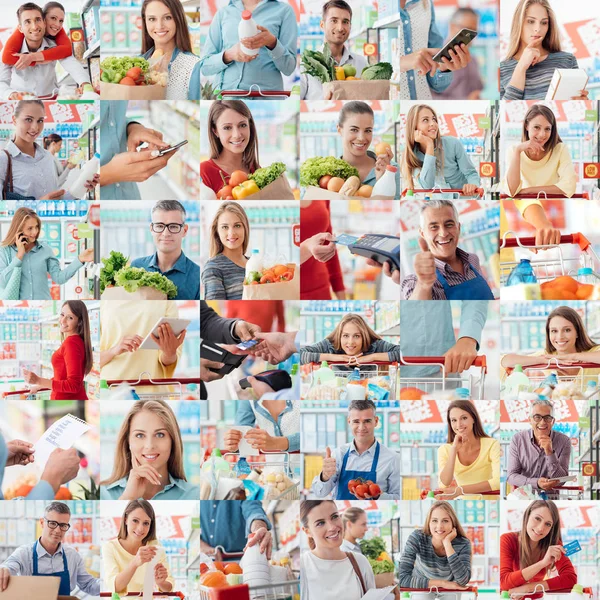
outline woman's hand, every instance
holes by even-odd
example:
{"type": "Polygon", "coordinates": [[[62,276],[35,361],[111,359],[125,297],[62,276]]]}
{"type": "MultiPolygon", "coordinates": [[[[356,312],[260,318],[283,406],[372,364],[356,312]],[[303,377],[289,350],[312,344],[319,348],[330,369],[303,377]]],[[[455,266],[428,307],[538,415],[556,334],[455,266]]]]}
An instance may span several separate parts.
{"type": "Polygon", "coordinates": [[[78,256],[79,260],[83,263],[88,262],[93,262],[94,258],[94,249],[90,247],[83,250],[78,256]]]}
{"type": "Polygon", "coordinates": [[[36,58],[35,53],[13,53],[13,56],[19,57],[17,63],[15,63],[14,68],[17,70],[21,70],[26,68],[30,66],[34,62],[36,62],[36,58]]]}
{"type": "Polygon", "coordinates": [[[549,547],[545,555],[542,560],[542,564],[547,567],[551,566],[563,556],[566,552],[563,546],[558,545],[554,545],[549,547]]]}
{"type": "Polygon", "coordinates": [[[15,243],[17,248],[17,256],[21,261],[24,256],[28,251],[27,246],[28,244],[27,239],[22,232],[17,232],[15,243]]]}
{"type": "Polygon", "coordinates": [[[7,442],[7,449],[8,453],[6,461],[6,466],[22,465],[24,466],[28,464],[33,463],[35,459],[34,455],[35,451],[33,444],[19,439],[15,439],[7,442]]]}
{"type": "Polygon", "coordinates": [[[580,94],[581,95],[572,97],[571,99],[576,100],[586,100],[588,99],[589,91],[585,89],[581,90],[580,89],[580,94]]]}
{"type": "Polygon", "coordinates": [[[463,185],[462,191],[464,195],[473,195],[477,192],[478,186],[474,184],[467,184],[463,185]]]}
{"type": "Polygon", "coordinates": [[[518,62],[517,67],[520,67],[525,70],[533,66],[540,61],[541,53],[539,47],[541,44],[542,40],[540,40],[539,43],[531,43],[524,49],[518,62]]]}
{"type": "Polygon", "coordinates": [[[100,174],[96,173],[92,179],[85,182],[85,188],[89,191],[93,191],[100,181],[100,174]]]}
{"type": "Polygon", "coordinates": [[[272,436],[265,430],[261,429],[257,426],[247,431],[245,437],[246,441],[251,445],[253,449],[263,450],[261,451],[278,450],[276,441],[278,438],[272,436]]]}
{"type": "Polygon", "coordinates": [[[435,146],[434,145],[434,140],[424,134],[420,130],[415,130],[414,135],[414,140],[416,144],[418,144],[427,149],[433,150],[435,146]]]}
{"type": "Polygon", "coordinates": [[[359,354],[350,356],[347,357],[347,361],[348,365],[353,366],[360,364],[360,358],[362,357],[362,353],[359,354]]]}
{"type": "Polygon", "coordinates": [[[542,156],[544,153],[544,146],[540,143],[532,139],[527,140],[527,141],[520,144],[516,147],[516,152],[525,152],[527,151],[534,156],[542,156]]]}
{"type": "Polygon", "coordinates": [[[467,436],[463,434],[457,433],[456,432],[455,437],[453,443],[453,447],[457,449],[460,449],[467,441],[467,436]]]}
{"type": "Polygon", "coordinates": [[[33,385],[38,385],[41,383],[41,379],[38,375],[33,372],[26,369],[23,369],[23,373],[24,377],[26,383],[33,385]]]}
{"type": "Polygon", "coordinates": [[[127,150],[130,152],[134,152],[142,143],[148,143],[148,150],[163,149],[169,147],[169,144],[165,143],[163,139],[163,134],[156,130],[145,127],[139,123],[130,123],[127,128],[127,150]]]}
{"type": "Polygon", "coordinates": [[[466,44],[460,44],[447,51],[452,60],[448,60],[446,57],[442,57],[442,61],[443,67],[439,67],[441,71],[457,71],[466,67],[471,60],[470,50],[466,44]]]}
{"type": "Polygon", "coordinates": [[[166,365],[174,363],[177,359],[176,350],[183,344],[187,331],[188,330],[184,330],[177,336],[175,335],[171,326],[169,323],[160,324],[157,330],[157,335],[152,334],[152,338],[159,347],[161,352],[161,361],[166,365]]]}
{"type": "Polygon", "coordinates": [[[258,57],[258,54],[254,55],[250,55],[243,52],[240,46],[239,42],[224,52],[223,59],[225,64],[229,64],[233,62],[250,62],[254,60],[258,57]]]}
{"type": "Polygon", "coordinates": [[[155,584],[160,588],[165,584],[168,577],[168,572],[165,566],[161,563],[157,563],[154,568],[155,584]]]}
{"type": "Polygon", "coordinates": [[[305,254],[307,260],[311,256],[320,262],[326,262],[330,260],[335,256],[337,249],[333,241],[335,239],[333,235],[327,232],[318,233],[305,240],[301,244],[301,255],[305,254]],[[302,252],[302,250],[306,250],[306,252],[302,252]]]}
{"type": "Polygon", "coordinates": [[[124,336],[112,349],[115,357],[120,355],[126,352],[134,352],[138,350],[141,343],[142,343],[143,339],[140,335],[132,335],[130,336],[124,336]]]}
{"type": "Polygon", "coordinates": [[[65,193],[65,189],[61,189],[52,192],[40,198],[40,200],[54,200],[62,198],[62,197],[65,193]]]}
{"type": "Polygon", "coordinates": [[[386,172],[386,167],[390,165],[393,157],[393,153],[391,148],[387,148],[385,154],[377,155],[376,159],[375,168],[376,178],[378,179],[386,172]]]}
{"type": "Polygon", "coordinates": [[[468,589],[468,586],[463,586],[453,581],[443,580],[442,579],[441,583],[442,584],[436,587],[438,587],[446,589],[455,590],[461,590],[463,591],[468,589]]]}
{"type": "Polygon", "coordinates": [[[405,72],[412,70],[416,70],[419,75],[426,75],[428,74],[433,77],[438,68],[438,64],[432,58],[440,49],[431,49],[425,48],[413,53],[400,57],[400,71],[405,72]]]}
{"type": "Polygon", "coordinates": [[[101,187],[119,182],[144,182],[157,172],[165,167],[167,163],[175,154],[175,152],[170,152],[162,156],[153,156],[154,150],[143,150],[138,152],[125,152],[117,154],[106,164],[100,167],[100,177],[99,181],[101,187]]]}
{"type": "Polygon", "coordinates": [[[138,550],[133,560],[134,563],[137,569],[144,564],[149,562],[153,559],[156,554],[157,550],[157,546],[141,546],[138,550]]]}
{"type": "Polygon", "coordinates": [[[224,447],[227,451],[232,452],[238,452],[239,444],[242,439],[242,432],[238,430],[232,429],[225,432],[224,437],[224,447]]]}
{"type": "Polygon", "coordinates": [[[150,490],[151,486],[160,486],[167,483],[162,481],[162,478],[157,469],[148,464],[142,465],[136,457],[132,453],[132,468],[129,474],[127,484],[125,490],[120,498],[122,500],[132,500],[140,498],[150,499],[153,495],[150,490]]]}
{"type": "Polygon", "coordinates": [[[460,487],[446,487],[448,488],[438,489],[434,490],[434,497],[445,500],[450,500],[455,499],[464,494],[464,493],[460,487]]]}
{"type": "Polygon", "coordinates": [[[457,532],[456,528],[453,528],[442,540],[444,545],[451,545],[451,543],[457,536],[457,532]]]}
{"type": "Polygon", "coordinates": [[[270,50],[274,49],[277,43],[277,38],[267,29],[257,24],[257,26],[259,33],[252,37],[240,40],[241,44],[247,48],[252,50],[266,47],[270,50]]]}

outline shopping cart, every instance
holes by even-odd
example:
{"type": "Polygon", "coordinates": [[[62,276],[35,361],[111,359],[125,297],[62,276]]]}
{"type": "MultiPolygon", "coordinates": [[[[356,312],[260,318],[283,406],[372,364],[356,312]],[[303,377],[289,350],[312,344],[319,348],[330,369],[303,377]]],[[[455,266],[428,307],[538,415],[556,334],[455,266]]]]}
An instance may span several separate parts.
{"type": "MultiPolygon", "coordinates": [[[[181,592],[175,591],[170,592],[153,592],[152,594],[153,598],[174,599],[185,600],[185,595],[181,592]]],[[[142,598],[143,596],[143,592],[129,592],[119,594],[119,598],[135,598],[133,597],[142,598]]],[[[113,594],[112,592],[101,592],[99,597],[104,597],[111,598],[113,594]]]]}
{"type": "MultiPolygon", "coordinates": [[[[511,594],[511,598],[518,599],[527,597],[528,598],[532,598],[534,597],[541,598],[545,597],[547,599],[551,598],[555,596],[561,597],[572,592],[566,589],[560,590],[556,590],[548,591],[544,590],[542,583],[535,585],[533,592],[520,592],[511,594]]],[[[592,587],[583,587],[583,596],[588,598],[589,600],[593,600],[594,596],[592,587]]]]}
{"type": "MultiPolygon", "coordinates": [[[[546,200],[555,199],[563,200],[568,199],[583,199],[590,200],[590,193],[588,192],[576,193],[568,198],[563,195],[548,195],[546,191],[542,191],[535,193],[522,194],[512,195],[504,193],[499,194],[499,199],[542,199],[546,200]]],[[[595,185],[592,189],[592,196],[595,196],[597,191],[600,191],[595,185]]]]}
{"type": "Polygon", "coordinates": [[[413,189],[413,196],[407,196],[408,192],[408,187],[401,192],[401,198],[405,199],[409,199],[411,198],[416,200],[427,199],[432,199],[433,196],[442,195],[442,198],[456,200],[461,199],[476,198],[483,199],[485,191],[483,188],[477,188],[474,193],[469,195],[463,194],[462,189],[452,188],[442,188],[437,186],[430,189],[413,189]],[[421,198],[420,195],[427,195],[429,198],[421,198]]]}
{"type": "MultiPolygon", "coordinates": [[[[469,492],[465,493],[462,486],[458,485],[453,487],[455,487],[463,492],[457,499],[467,495],[471,499],[483,500],[488,496],[500,496],[500,490],[491,490],[486,492],[478,493],[469,492]],[[471,498],[475,496],[477,498],[471,498]]],[[[451,496],[451,494],[436,494],[434,498],[443,500],[445,496],[451,496]]]]}
{"type": "MultiPolygon", "coordinates": [[[[584,495],[584,487],[580,486],[560,486],[548,491],[553,495],[551,496],[553,500],[582,500],[584,495]]],[[[518,489],[518,486],[511,486],[514,490],[518,489]]]]}
{"type": "Polygon", "coordinates": [[[321,367],[321,363],[308,363],[303,365],[303,384],[309,386],[306,395],[301,398],[307,400],[343,400],[346,396],[346,387],[350,377],[354,378],[358,377],[360,382],[373,383],[383,388],[382,383],[389,391],[389,399],[398,399],[396,394],[398,370],[398,362],[391,361],[389,362],[376,362],[353,365],[346,363],[329,363],[329,367],[334,373],[336,377],[335,386],[317,383],[314,374],[316,370],[321,367]]]}
{"type": "MultiPolygon", "coordinates": [[[[552,252],[550,258],[541,257],[530,261],[531,265],[534,270],[537,280],[541,282],[551,280],[559,276],[570,275],[576,275],[580,267],[590,268],[594,270],[593,278],[600,284],[600,277],[595,271],[594,267],[600,264],[600,259],[593,249],[588,239],[582,233],[576,233],[561,235],[559,244],[544,246],[535,246],[535,237],[526,237],[520,238],[512,231],[508,231],[503,234],[500,249],[518,247],[528,251],[541,250],[552,252]],[[581,252],[580,257],[563,257],[563,244],[579,245],[581,252]],[[506,237],[512,233],[514,237],[506,237]]],[[[520,263],[516,262],[500,262],[500,272],[501,284],[505,284],[511,272],[520,263]]]]}
{"type": "MultiPolygon", "coordinates": [[[[292,453],[288,452],[274,451],[261,451],[258,456],[251,456],[245,457],[248,465],[252,470],[260,471],[274,469],[281,469],[290,480],[294,480],[294,468],[292,464],[292,453]],[[275,460],[278,455],[280,460],[275,460]]],[[[298,481],[276,495],[270,494],[268,500],[300,500],[300,493],[299,489],[300,481],[298,481]]],[[[221,457],[236,463],[241,456],[236,453],[232,453],[224,452],[221,457]]],[[[293,453],[298,459],[299,465],[300,453],[293,453]]]]}
{"type": "Polygon", "coordinates": [[[262,91],[259,85],[253,83],[248,90],[224,90],[219,92],[218,99],[236,99],[244,98],[248,99],[257,98],[273,99],[278,100],[284,100],[290,97],[291,93],[290,91],[281,90],[273,91],[262,91]]]}
{"type": "Polygon", "coordinates": [[[199,400],[200,378],[178,378],[177,380],[163,379],[151,379],[149,372],[143,372],[137,380],[107,380],[106,382],[109,390],[114,392],[119,385],[123,384],[127,384],[135,389],[136,386],[142,387],[165,388],[164,391],[157,389],[135,391],[139,399],[188,400],[199,400]],[[142,379],[145,374],[148,379],[142,379]]]}
{"type": "MultiPolygon", "coordinates": [[[[572,383],[571,389],[571,393],[578,393],[584,400],[584,392],[587,386],[587,381],[597,381],[597,375],[584,375],[584,369],[600,369],[600,365],[596,363],[579,362],[566,365],[560,364],[559,357],[549,359],[546,363],[542,362],[536,365],[530,365],[522,367],[523,371],[527,376],[529,380],[529,386],[523,391],[532,392],[542,387],[548,375],[547,371],[555,371],[559,386],[562,383],[572,383]],[[563,371],[566,369],[574,370],[577,372],[567,374],[563,371]]],[[[513,367],[507,367],[501,381],[500,392],[501,390],[501,399],[504,399],[502,394],[506,388],[503,384],[508,376],[512,373],[513,367]]],[[[600,398],[600,388],[591,393],[586,397],[589,399],[596,399],[600,398]]],[[[569,398],[568,389],[564,395],[559,389],[559,394],[561,398],[569,398]]]]}
{"type": "Polygon", "coordinates": [[[28,389],[24,389],[20,390],[14,390],[10,391],[2,392],[2,399],[25,400],[50,400],[51,390],[49,389],[41,389],[34,393],[33,393],[28,389]]]}
{"type": "Polygon", "coordinates": [[[402,400],[402,390],[408,388],[417,388],[423,392],[430,394],[436,391],[441,391],[463,387],[469,389],[471,398],[482,400],[484,395],[485,379],[487,372],[487,360],[485,355],[480,355],[474,361],[471,368],[481,369],[477,376],[469,371],[461,373],[455,378],[447,378],[444,364],[445,360],[443,356],[431,357],[411,357],[401,356],[400,366],[438,366],[441,372],[440,376],[428,377],[416,377],[400,376],[400,396],[402,400]]]}
{"type": "Polygon", "coordinates": [[[478,598],[478,590],[477,586],[468,586],[466,590],[462,590],[460,591],[433,586],[429,588],[405,588],[403,587],[399,588],[400,593],[409,593],[412,599],[412,594],[417,593],[430,593],[435,594],[437,598],[442,594],[451,594],[455,596],[457,600],[459,599],[461,594],[471,594],[473,595],[468,597],[474,600],[478,598]]]}

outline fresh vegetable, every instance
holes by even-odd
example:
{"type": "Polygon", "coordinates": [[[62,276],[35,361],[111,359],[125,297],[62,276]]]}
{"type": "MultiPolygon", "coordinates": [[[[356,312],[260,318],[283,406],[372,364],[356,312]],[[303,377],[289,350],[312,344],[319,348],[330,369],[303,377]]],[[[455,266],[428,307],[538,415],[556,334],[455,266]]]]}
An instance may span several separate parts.
{"type": "Polygon", "coordinates": [[[374,537],[370,539],[364,539],[359,542],[361,549],[362,554],[368,558],[375,560],[381,555],[381,553],[386,551],[385,541],[380,537],[374,537]]]}
{"type": "Polygon", "coordinates": [[[115,285],[115,274],[127,265],[129,258],[124,256],[122,253],[115,251],[111,251],[108,258],[102,258],[103,267],[100,274],[100,292],[103,293],[106,287],[115,285]]]}
{"type": "Polygon", "coordinates": [[[357,497],[363,500],[368,493],[369,491],[369,487],[361,483],[355,487],[355,492],[354,492],[357,497]]]}
{"type": "Polygon", "coordinates": [[[344,184],[345,183],[343,179],[339,177],[332,177],[329,181],[327,187],[328,190],[331,191],[336,192],[336,193],[340,191],[344,184]]]}
{"type": "Polygon", "coordinates": [[[361,183],[359,176],[352,176],[347,179],[339,191],[340,195],[350,196],[354,196],[360,187],[361,183]]]}
{"type": "Polygon", "coordinates": [[[369,66],[364,68],[361,74],[361,78],[364,80],[390,80],[392,76],[393,72],[393,68],[391,64],[387,62],[381,62],[374,65],[369,66]]]}
{"type": "Polygon", "coordinates": [[[374,497],[378,497],[381,493],[381,489],[379,485],[373,483],[368,486],[368,492],[370,496],[374,497]]]}
{"type": "Polygon", "coordinates": [[[347,64],[343,67],[346,78],[355,76],[357,72],[355,67],[351,64],[347,64]]]}
{"type": "Polygon", "coordinates": [[[335,157],[330,156],[328,157],[315,157],[307,159],[300,167],[300,183],[303,187],[319,185],[319,179],[325,175],[329,175],[333,177],[338,177],[344,180],[352,176],[358,176],[358,170],[343,160],[335,157]]]}
{"type": "Polygon", "coordinates": [[[243,574],[243,570],[242,569],[239,565],[238,563],[227,563],[222,571],[226,574],[243,574]]]}
{"type": "Polygon", "coordinates": [[[152,287],[166,294],[168,299],[174,299],[177,294],[177,287],[166,277],[156,272],[149,272],[141,268],[131,267],[126,267],[119,270],[115,277],[115,284],[122,287],[127,291],[132,293],[143,287],[152,287]]]}
{"type": "Polygon", "coordinates": [[[425,395],[425,392],[417,388],[413,387],[407,387],[400,390],[400,400],[417,400],[421,399],[421,397],[425,395]]]}
{"type": "Polygon", "coordinates": [[[289,281],[293,279],[294,275],[294,267],[290,265],[277,264],[268,269],[265,269],[261,272],[256,271],[252,272],[245,278],[244,283],[246,285],[263,284],[274,283],[282,281],[289,281]]]}
{"type": "Polygon", "coordinates": [[[323,189],[327,189],[327,186],[329,182],[332,177],[331,175],[325,175],[319,179],[319,186],[323,189]]]}
{"type": "Polygon", "coordinates": [[[141,68],[142,67],[136,66],[138,67],[133,67],[128,70],[126,74],[126,76],[131,78],[132,79],[137,82],[138,80],[143,78],[144,74],[141,68]]]}
{"type": "Polygon", "coordinates": [[[207,587],[215,588],[226,587],[229,585],[226,578],[226,575],[220,571],[209,571],[200,577],[200,585],[207,587]]]}
{"type": "Polygon", "coordinates": [[[126,85],[135,86],[136,84],[135,80],[128,76],[126,76],[122,78],[119,83],[121,85],[126,85]]]}
{"type": "Polygon", "coordinates": [[[217,193],[217,199],[224,200],[229,197],[233,197],[233,188],[232,186],[228,184],[229,185],[224,185],[217,193]]]}
{"type": "Polygon", "coordinates": [[[393,562],[391,558],[386,551],[383,551],[379,556],[377,559],[377,561],[382,561],[387,560],[391,562],[393,562]]]}
{"type": "Polygon", "coordinates": [[[329,47],[326,42],[322,52],[306,49],[303,53],[301,59],[301,64],[306,74],[312,75],[321,80],[322,83],[325,83],[336,80],[336,66],[329,47]]]}
{"type": "Polygon", "coordinates": [[[285,164],[281,162],[275,162],[268,167],[260,168],[250,175],[248,179],[255,181],[259,189],[263,189],[268,185],[273,182],[285,172],[286,168],[285,164]]]}
{"type": "Polygon", "coordinates": [[[113,56],[105,58],[101,63],[100,66],[102,72],[101,76],[101,80],[108,83],[119,83],[123,78],[127,76],[129,71],[137,66],[145,76],[149,69],[149,63],[146,59],[139,57],[119,57],[113,56]]]}
{"type": "Polygon", "coordinates": [[[341,80],[345,80],[346,76],[344,68],[336,66],[335,68],[336,80],[340,81],[341,80]]]}
{"type": "Polygon", "coordinates": [[[385,573],[394,572],[395,568],[393,562],[389,560],[380,560],[382,561],[371,559],[373,558],[367,558],[373,570],[374,575],[385,573]]]}
{"type": "Polygon", "coordinates": [[[348,490],[359,499],[377,499],[381,494],[381,487],[372,481],[359,478],[348,481],[348,490]]]}
{"type": "Polygon", "coordinates": [[[248,175],[245,171],[237,170],[230,175],[229,180],[229,186],[235,187],[243,183],[249,179],[248,175]]]}
{"type": "Polygon", "coordinates": [[[239,200],[243,199],[260,191],[255,181],[251,180],[247,180],[233,188],[232,195],[235,200],[239,200]]]}

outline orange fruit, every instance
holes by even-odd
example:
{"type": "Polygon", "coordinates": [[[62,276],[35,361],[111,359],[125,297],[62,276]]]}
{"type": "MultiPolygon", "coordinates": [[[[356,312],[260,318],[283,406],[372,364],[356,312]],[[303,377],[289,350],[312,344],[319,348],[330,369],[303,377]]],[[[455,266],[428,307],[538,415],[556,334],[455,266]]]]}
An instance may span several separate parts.
{"type": "Polygon", "coordinates": [[[577,300],[578,298],[576,294],[576,293],[568,291],[563,291],[562,294],[562,300],[577,300]]]}
{"type": "Polygon", "coordinates": [[[70,500],[72,499],[72,495],[68,488],[64,487],[59,487],[59,488],[55,496],[55,500],[70,500]]]}
{"type": "Polygon", "coordinates": [[[421,390],[417,388],[411,387],[403,388],[400,392],[400,400],[419,400],[426,393],[421,390]]]}
{"type": "Polygon", "coordinates": [[[580,284],[576,292],[576,298],[585,300],[589,298],[593,291],[594,287],[592,284],[580,284]]]}
{"type": "Polygon", "coordinates": [[[542,300],[563,300],[563,294],[561,290],[551,287],[541,288],[542,296],[542,300]]]}
{"type": "Polygon", "coordinates": [[[225,563],[224,563],[220,561],[214,561],[214,567],[219,571],[224,572],[225,567],[225,563]]]}
{"type": "Polygon", "coordinates": [[[579,282],[573,278],[569,276],[560,276],[553,280],[552,284],[553,286],[562,290],[568,292],[575,294],[579,285],[579,282]]]}
{"type": "Polygon", "coordinates": [[[287,266],[282,264],[278,264],[271,268],[271,271],[273,271],[274,275],[278,277],[289,270],[287,266]]]}
{"type": "Polygon", "coordinates": [[[228,585],[227,581],[226,576],[223,572],[219,571],[209,571],[204,574],[200,579],[200,583],[202,586],[214,588],[227,587],[228,585]]]}
{"type": "Polygon", "coordinates": [[[230,574],[243,574],[243,571],[239,564],[235,563],[229,563],[225,565],[224,573],[227,575],[230,574]]]}

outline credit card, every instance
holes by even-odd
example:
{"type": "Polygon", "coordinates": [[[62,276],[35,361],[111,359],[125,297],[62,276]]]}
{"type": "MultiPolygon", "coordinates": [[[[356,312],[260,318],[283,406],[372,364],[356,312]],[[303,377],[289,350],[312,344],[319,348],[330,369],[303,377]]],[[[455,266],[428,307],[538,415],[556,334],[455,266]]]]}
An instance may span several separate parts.
{"type": "Polygon", "coordinates": [[[254,346],[258,344],[258,340],[250,340],[246,341],[243,341],[240,343],[236,345],[236,347],[242,350],[248,350],[254,346]]]}
{"type": "Polygon", "coordinates": [[[564,545],[565,553],[567,557],[570,556],[575,553],[581,551],[581,547],[579,542],[578,540],[574,540],[574,541],[564,545]]]}
{"type": "Polygon", "coordinates": [[[358,237],[347,234],[341,234],[334,239],[334,243],[340,244],[348,246],[353,244],[359,239],[358,237]]]}

